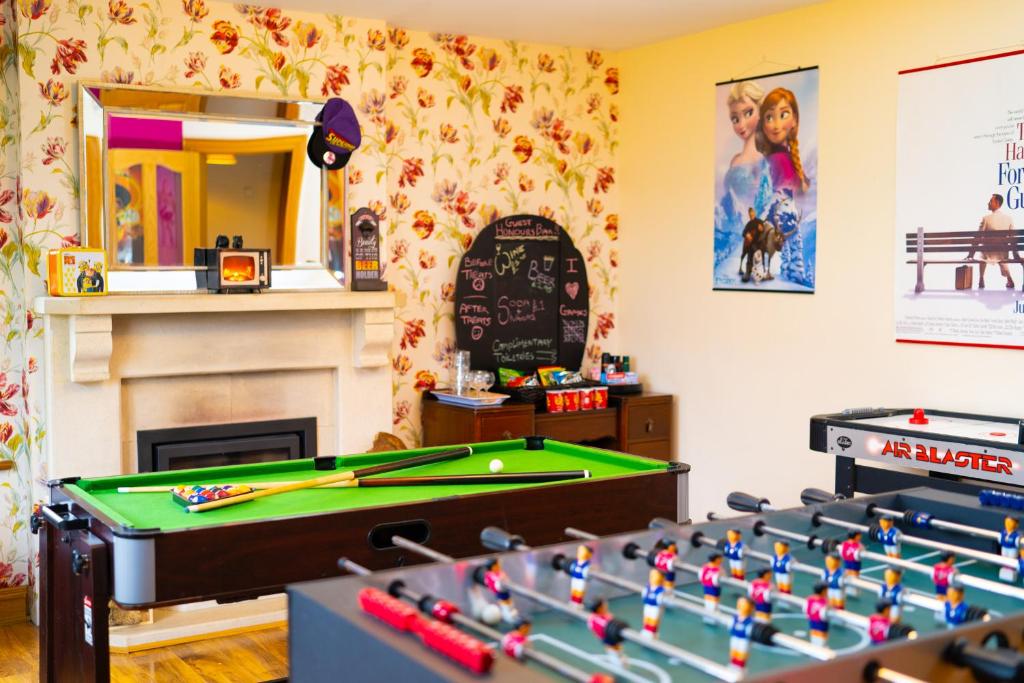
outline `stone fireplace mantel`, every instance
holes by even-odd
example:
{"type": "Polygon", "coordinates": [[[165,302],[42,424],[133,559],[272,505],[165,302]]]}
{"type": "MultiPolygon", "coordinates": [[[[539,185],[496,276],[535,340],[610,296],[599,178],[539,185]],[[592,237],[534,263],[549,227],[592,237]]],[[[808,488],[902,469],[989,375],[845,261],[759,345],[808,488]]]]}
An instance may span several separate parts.
{"type": "MultiPolygon", "coordinates": [[[[392,430],[392,381],[389,354],[394,333],[395,294],[388,292],[352,292],[339,290],[220,295],[207,293],[123,294],[83,298],[39,297],[34,302],[35,313],[44,317],[45,437],[45,477],[51,479],[113,475],[137,472],[138,432],[144,430],[315,417],[319,455],[362,452],[370,447],[377,432],[392,430]]],[[[111,630],[112,645],[126,651],[156,643],[194,639],[205,633],[227,631],[281,622],[286,617],[284,597],[275,596],[226,606],[202,604],[155,610],[149,624],[116,627],[111,630]]]]}
{"type": "Polygon", "coordinates": [[[102,297],[38,297],[35,301],[35,312],[44,316],[66,316],[68,321],[69,369],[71,381],[79,384],[110,379],[109,365],[113,347],[112,333],[114,316],[220,314],[295,311],[347,310],[355,313],[354,367],[363,368],[387,366],[393,331],[395,294],[388,292],[365,292],[331,291],[319,292],[240,294],[225,295],[204,293],[182,294],[110,295],[102,297]]]}
{"type": "Polygon", "coordinates": [[[391,381],[389,353],[394,333],[395,298],[393,292],[307,291],[252,294],[142,294],[79,298],[39,297],[34,302],[35,312],[44,317],[47,473],[49,477],[113,475],[134,472],[137,430],[315,416],[321,453],[361,452],[371,445],[376,432],[391,429],[391,381]]]}

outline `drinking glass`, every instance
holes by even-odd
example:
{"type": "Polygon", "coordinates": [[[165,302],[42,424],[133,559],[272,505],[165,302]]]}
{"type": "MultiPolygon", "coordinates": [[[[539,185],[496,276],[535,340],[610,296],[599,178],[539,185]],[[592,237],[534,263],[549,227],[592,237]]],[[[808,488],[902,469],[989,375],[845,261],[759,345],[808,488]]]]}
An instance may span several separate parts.
{"type": "Polygon", "coordinates": [[[451,383],[453,392],[457,395],[462,395],[469,388],[467,383],[470,370],[470,352],[467,350],[458,350],[454,353],[451,377],[451,383]]]}
{"type": "Polygon", "coordinates": [[[490,371],[480,371],[480,375],[479,378],[482,391],[487,391],[494,386],[495,380],[495,374],[490,371]]]}

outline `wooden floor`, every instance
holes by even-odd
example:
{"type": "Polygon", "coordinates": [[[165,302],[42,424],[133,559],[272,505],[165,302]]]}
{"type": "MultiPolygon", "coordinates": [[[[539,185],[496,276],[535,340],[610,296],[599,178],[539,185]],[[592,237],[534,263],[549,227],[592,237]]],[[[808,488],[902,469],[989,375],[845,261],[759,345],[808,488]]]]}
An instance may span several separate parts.
{"type": "MultiPolygon", "coordinates": [[[[287,628],[279,627],[227,637],[174,646],[131,654],[111,656],[111,679],[116,683],[170,681],[180,681],[184,683],[253,683],[287,676],[287,628]]],[[[38,630],[28,623],[21,625],[0,627],[0,683],[30,683],[38,680],[38,630]]]]}

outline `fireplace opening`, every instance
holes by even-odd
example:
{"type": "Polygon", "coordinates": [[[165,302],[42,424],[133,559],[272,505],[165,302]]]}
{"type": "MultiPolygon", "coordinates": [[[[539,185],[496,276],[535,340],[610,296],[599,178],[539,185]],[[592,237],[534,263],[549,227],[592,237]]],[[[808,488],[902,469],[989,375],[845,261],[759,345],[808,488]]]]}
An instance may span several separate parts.
{"type": "Polygon", "coordinates": [[[137,431],[138,472],[149,472],[244,464],[313,457],[317,456],[316,417],[235,423],[137,431]]]}

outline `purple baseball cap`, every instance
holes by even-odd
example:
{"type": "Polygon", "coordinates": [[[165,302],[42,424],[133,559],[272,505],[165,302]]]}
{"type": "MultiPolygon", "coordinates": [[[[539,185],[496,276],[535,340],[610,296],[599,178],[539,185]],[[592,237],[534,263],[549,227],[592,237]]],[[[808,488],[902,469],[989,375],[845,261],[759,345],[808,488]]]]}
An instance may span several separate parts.
{"type": "Polygon", "coordinates": [[[354,150],[358,148],[361,142],[361,132],[359,122],[351,105],[341,97],[328,100],[316,118],[317,125],[311,134],[307,146],[307,153],[312,163],[321,168],[329,170],[341,169],[347,164],[354,150]]]}

